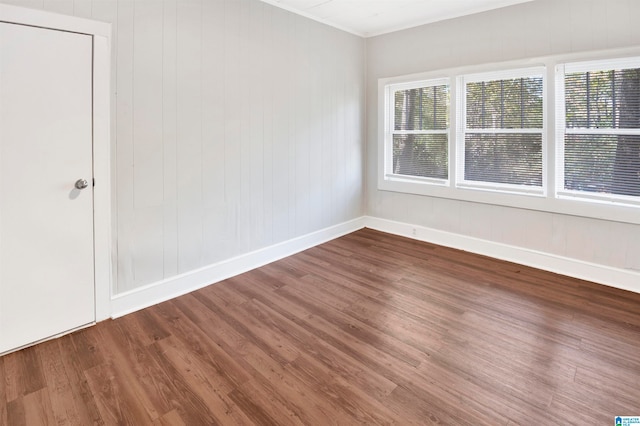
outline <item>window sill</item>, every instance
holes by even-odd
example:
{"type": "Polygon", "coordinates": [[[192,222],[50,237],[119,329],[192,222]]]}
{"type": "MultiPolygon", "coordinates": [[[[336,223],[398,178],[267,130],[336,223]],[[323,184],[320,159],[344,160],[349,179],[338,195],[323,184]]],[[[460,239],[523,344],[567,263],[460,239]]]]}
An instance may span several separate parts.
{"type": "Polygon", "coordinates": [[[453,187],[446,184],[429,184],[413,179],[402,179],[380,178],[378,184],[378,190],[448,199],[466,202],[478,203],[558,214],[575,216],[634,224],[640,224],[640,206],[631,205],[620,202],[609,202],[564,195],[556,197],[552,195],[511,193],[502,191],[487,190],[475,187],[453,187]]]}

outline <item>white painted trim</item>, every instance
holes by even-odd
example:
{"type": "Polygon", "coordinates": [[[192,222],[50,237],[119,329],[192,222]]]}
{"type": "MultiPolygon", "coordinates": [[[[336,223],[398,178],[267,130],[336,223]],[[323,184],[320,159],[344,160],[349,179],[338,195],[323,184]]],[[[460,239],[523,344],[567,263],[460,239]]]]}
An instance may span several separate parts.
{"type": "Polygon", "coordinates": [[[110,84],[111,79],[110,48],[110,36],[94,35],[94,70],[93,124],[94,139],[93,150],[93,160],[95,184],[94,189],[94,265],[95,285],[96,321],[104,320],[110,317],[111,311],[111,297],[115,261],[113,257],[112,210],[111,194],[112,188],[112,180],[116,174],[112,172],[111,160],[111,144],[110,131],[111,127],[110,84]]]}
{"type": "Polygon", "coordinates": [[[557,173],[563,171],[558,165],[557,149],[562,147],[557,131],[564,131],[564,126],[558,130],[557,116],[559,92],[557,88],[558,80],[556,66],[580,61],[605,60],[616,61],[640,57],[640,47],[630,47],[527,58],[500,62],[440,69],[393,77],[378,78],[377,186],[378,190],[420,195],[561,214],[634,224],[640,224],[640,205],[621,196],[597,197],[581,193],[568,197],[566,192],[555,196],[563,181],[557,173]],[[547,68],[544,83],[545,96],[544,107],[543,158],[546,162],[542,188],[533,192],[523,191],[523,187],[502,187],[495,185],[484,185],[464,181],[464,163],[463,146],[464,124],[457,113],[464,102],[464,85],[462,80],[468,75],[496,75],[504,71],[540,67],[547,68]],[[385,142],[385,127],[388,114],[387,101],[388,86],[446,77],[450,78],[450,132],[449,142],[450,168],[449,179],[446,183],[428,181],[420,179],[389,177],[386,160],[389,156],[389,144],[385,142]]]}
{"type": "Polygon", "coordinates": [[[509,245],[433,229],[421,226],[378,218],[365,216],[364,221],[365,227],[418,240],[479,254],[528,266],[625,290],[640,293],[640,271],[623,269],[606,266],[509,245]]]}
{"type": "Polygon", "coordinates": [[[359,218],[229,259],[127,292],[112,297],[111,306],[111,317],[117,318],[221,281],[297,253],[365,227],[389,233],[488,256],[617,288],[640,293],[640,271],[624,270],[489,241],[415,225],[366,216],[359,218]]]}
{"type": "Polygon", "coordinates": [[[286,257],[363,228],[365,219],[361,217],[356,219],[346,222],[242,255],[183,274],[114,296],[111,305],[113,319],[202,288],[286,257]]]}
{"type": "Polygon", "coordinates": [[[87,19],[43,11],[0,4],[0,22],[12,23],[86,34],[93,36],[93,163],[95,184],[94,191],[94,230],[95,320],[99,321],[109,318],[111,313],[111,295],[113,271],[112,253],[111,200],[111,181],[112,177],[110,159],[111,155],[110,122],[111,109],[110,105],[111,57],[111,24],[87,19]]]}

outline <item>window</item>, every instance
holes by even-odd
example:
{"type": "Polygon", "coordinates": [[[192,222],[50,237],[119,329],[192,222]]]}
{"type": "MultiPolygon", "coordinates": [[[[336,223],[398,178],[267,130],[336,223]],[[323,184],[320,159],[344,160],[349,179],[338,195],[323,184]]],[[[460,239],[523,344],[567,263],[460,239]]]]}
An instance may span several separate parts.
{"type": "Polygon", "coordinates": [[[602,60],[602,52],[565,55],[431,71],[410,76],[385,78],[378,81],[379,131],[378,189],[383,190],[596,218],[640,224],[640,53],[640,47],[607,52],[607,56],[619,58],[602,60]]]}
{"type": "Polygon", "coordinates": [[[636,204],[640,204],[640,58],[626,60],[587,62],[558,65],[558,147],[557,194],[563,196],[636,204]]]}
{"type": "Polygon", "coordinates": [[[544,67],[512,71],[464,76],[459,78],[463,98],[459,109],[458,156],[458,186],[475,187],[500,191],[532,193],[543,193],[543,172],[545,144],[544,95],[544,67]]]}
{"type": "Polygon", "coordinates": [[[420,180],[437,184],[446,184],[449,176],[448,155],[449,111],[449,86],[447,80],[440,79],[387,86],[386,102],[388,111],[385,138],[386,163],[385,176],[401,179],[420,180]]]}

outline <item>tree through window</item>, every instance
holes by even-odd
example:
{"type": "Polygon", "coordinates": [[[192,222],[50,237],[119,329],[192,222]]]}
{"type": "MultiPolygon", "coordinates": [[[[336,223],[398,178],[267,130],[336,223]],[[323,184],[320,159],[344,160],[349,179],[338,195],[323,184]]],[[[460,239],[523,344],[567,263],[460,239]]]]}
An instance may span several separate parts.
{"type": "Polygon", "coordinates": [[[640,196],[640,62],[636,65],[622,61],[620,63],[602,62],[587,64],[569,64],[565,66],[564,83],[565,120],[563,181],[562,186],[565,191],[588,193],[605,196],[640,196]]]}
{"type": "Polygon", "coordinates": [[[499,74],[487,74],[462,77],[465,101],[462,116],[463,120],[462,145],[464,157],[461,180],[466,185],[494,186],[501,189],[520,191],[527,187],[542,189],[543,179],[543,141],[544,137],[543,90],[543,73],[541,69],[526,69],[499,74]]]}
{"type": "Polygon", "coordinates": [[[414,83],[410,85],[404,84],[390,87],[391,114],[392,120],[390,134],[392,141],[392,174],[397,175],[444,180],[448,179],[448,138],[449,116],[449,86],[444,80],[434,80],[414,83]]]}

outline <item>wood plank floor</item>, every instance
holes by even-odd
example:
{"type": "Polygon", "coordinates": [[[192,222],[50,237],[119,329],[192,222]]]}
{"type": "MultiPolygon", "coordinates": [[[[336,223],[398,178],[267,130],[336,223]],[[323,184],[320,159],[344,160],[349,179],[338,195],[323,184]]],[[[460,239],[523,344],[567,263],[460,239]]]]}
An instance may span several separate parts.
{"type": "Polygon", "coordinates": [[[0,358],[0,424],[5,425],[83,425],[98,424],[165,425],[254,424],[311,425],[392,424],[503,425],[612,424],[615,415],[640,415],[640,295],[500,261],[365,229],[261,268],[173,300],[0,358]]]}

